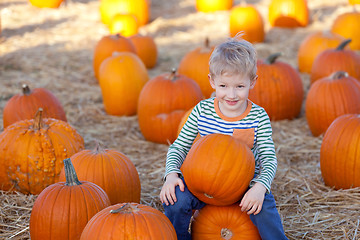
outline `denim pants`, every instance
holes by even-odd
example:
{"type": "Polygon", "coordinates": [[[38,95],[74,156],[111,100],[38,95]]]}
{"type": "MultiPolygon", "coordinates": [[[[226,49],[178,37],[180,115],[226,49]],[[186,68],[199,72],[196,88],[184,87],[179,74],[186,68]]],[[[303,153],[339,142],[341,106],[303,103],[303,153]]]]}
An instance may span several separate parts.
{"type": "MultiPolygon", "coordinates": [[[[185,184],[185,189],[183,193],[178,186],[175,188],[175,192],[177,200],[174,205],[169,204],[168,206],[164,205],[165,214],[169,219],[175,228],[178,240],[191,240],[191,236],[188,230],[192,214],[192,209],[199,209],[203,208],[206,204],[195,197],[188,189],[185,184]]],[[[277,210],[274,198],[271,193],[266,193],[261,212],[256,215],[251,214],[250,218],[259,231],[262,240],[277,240],[288,239],[285,235],[279,214],[277,210]]]]}

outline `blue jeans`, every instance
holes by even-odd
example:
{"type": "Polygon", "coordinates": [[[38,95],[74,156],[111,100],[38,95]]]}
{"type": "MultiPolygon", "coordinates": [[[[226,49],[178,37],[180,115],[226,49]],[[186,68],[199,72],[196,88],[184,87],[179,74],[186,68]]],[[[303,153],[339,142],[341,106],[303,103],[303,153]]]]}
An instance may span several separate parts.
{"type": "MultiPolygon", "coordinates": [[[[191,240],[191,236],[188,230],[192,214],[192,209],[199,209],[203,208],[206,204],[195,197],[188,189],[185,184],[185,189],[183,193],[178,186],[175,188],[175,192],[177,201],[174,205],[167,205],[163,204],[165,212],[165,214],[169,219],[175,228],[178,240],[191,240]]],[[[288,239],[285,235],[279,214],[276,208],[275,200],[273,196],[270,192],[269,194],[265,194],[265,197],[261,212],[256,215],[251,214],[250,218],[259,231],[262,240],[279,240],[288,239]]]]}

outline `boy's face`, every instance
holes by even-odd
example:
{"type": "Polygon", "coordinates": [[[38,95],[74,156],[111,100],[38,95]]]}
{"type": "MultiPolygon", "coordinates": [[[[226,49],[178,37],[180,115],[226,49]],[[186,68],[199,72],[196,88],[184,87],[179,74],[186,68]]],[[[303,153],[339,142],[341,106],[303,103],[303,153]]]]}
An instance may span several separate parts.
{"type": "Polygon", "coordinates": [[[249,91],[251,89],[255,86],[256,79],[250,80],[249,75],[230,75],[226,73],[220,76],[211,77],[210,74],[208,76],[212,87],[215,91],[219,104],[220,111],[226,116],[231,117],[235,117],[239,116],[246,110],[249,91]]]}

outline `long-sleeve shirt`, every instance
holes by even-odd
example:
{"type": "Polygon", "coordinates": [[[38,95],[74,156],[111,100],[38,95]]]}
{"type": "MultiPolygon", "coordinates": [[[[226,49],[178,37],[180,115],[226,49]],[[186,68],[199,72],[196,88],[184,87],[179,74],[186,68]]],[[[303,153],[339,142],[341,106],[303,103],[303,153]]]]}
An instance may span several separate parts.
{"type": "Polygon", "coordinates": [[[220,112],[218,99],[214,98],[211,98],[201,101],[194,107],[182,129],[178,137],[169,148],[167,155],[165,177],[170,173],[174,172],[182,175],[180,168],[186,157],[197,135],[204,136],[216,133],[230,135],[243,140],[249,147],[254,154],[255,162],[255,173],[254,177],[250,183],[250,187],[259,182],[263,184],[269,193],[277,168],[277,160],[274,145],[272,138],[272,130],[270,120],[265,110],[261,107],[248,100],[248,105],[244,113],[237,117],[231,118],[224,115],[220,112]]]}

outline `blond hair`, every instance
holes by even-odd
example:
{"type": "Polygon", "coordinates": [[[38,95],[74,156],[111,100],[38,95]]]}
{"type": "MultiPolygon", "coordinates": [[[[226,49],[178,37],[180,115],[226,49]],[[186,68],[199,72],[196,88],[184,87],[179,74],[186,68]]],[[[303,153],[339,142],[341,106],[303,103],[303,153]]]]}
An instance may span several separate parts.
{"type": "Polygon", "coordinates": [[[256,51],[251,43],[241,38],[241,33],[216,46],[210,58],[209,62],[209,66],[210,76],[213,77],[220,76],[224,74],[235,75],[239,74],[242,75],[248,75],[251,81],[256,78],[257,67],[256,63],[257,59],[256,55],[256,51]]]}

